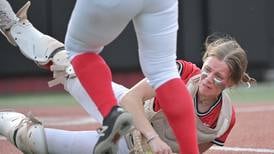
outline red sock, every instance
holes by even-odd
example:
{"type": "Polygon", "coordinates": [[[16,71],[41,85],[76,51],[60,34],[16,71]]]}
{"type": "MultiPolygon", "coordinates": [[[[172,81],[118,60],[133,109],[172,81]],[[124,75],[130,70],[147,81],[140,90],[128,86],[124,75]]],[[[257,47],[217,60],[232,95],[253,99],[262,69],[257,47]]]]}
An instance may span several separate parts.
{"type": "Polygon", "coordinates": [[[95,103],[99,110],[103,116],[104,117],[109,113],[113,106],[117,104],[117,102],[114,94],[113,91],[111,83],[112,79],[112,75],[110,70],[108,66],[105,62],[101,57],[100,55],[93,53],[86,53],[84,54],[78,55],[74,57],[71,63],[72,63],[74,70],[82,85],[88,94],[95,103]]]}
{"type": "Polygon", "coordinates": [[[193,101],[185,85],[182,80],[178,78],[179,79],[173,79],[167,82],[156,89],[157,96],[159,100],[160,105],[167,118],[169,123],[172,128],[175,135],[178,143],[180,147],[180,153],[187,154],[198,154],[198,149],[196,129],[196,123],[194,115],[194,106],[193,101]]]}

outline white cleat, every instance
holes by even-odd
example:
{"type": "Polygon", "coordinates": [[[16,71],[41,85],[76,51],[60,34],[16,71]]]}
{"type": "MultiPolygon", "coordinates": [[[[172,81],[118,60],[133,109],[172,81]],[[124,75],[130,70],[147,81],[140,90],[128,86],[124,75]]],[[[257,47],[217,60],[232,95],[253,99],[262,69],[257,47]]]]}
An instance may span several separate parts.
{"type": "Polygon", "coordinates": [[[9,31],[12,26],[19,21],[19,19],[15,14],[12,9],[8,1],[6,0],[0,0],[0,30],[3,34],[8,40],[11,44],[16,45],[16,44],[10,34],[9,31]]]}
{"type": "Polygon", "coordinates": [[[44,128],[42,124],[36,119],[31,116],[27,117],[24,115],[20,113],[14,112],[0,112],[0,135],[2,135],[5,137],[20,150],[24,153],[33,154],[47,154],[48,152],[45,134],[44,128]]]}

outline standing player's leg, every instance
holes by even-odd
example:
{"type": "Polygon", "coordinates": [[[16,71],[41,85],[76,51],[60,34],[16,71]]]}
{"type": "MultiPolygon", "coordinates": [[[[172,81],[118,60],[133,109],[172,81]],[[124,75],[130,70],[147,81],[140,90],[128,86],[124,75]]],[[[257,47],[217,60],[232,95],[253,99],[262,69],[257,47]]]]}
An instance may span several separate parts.
{"type": "Polygon", "coordinates": [[[174,132],[180,147],[180,153],[189,153],[193,154],[198,153],[198,148],[193,104],[192,99],[184,83],[180,78],[176,65],[176,50],[178,21],[178,4],[177,0],[168,0],[170,1],[163,0],[162,2],[154,1],[161,4],[157,11],[156,5],[152,5],[145,10],[146,14],[141,14],[134,19],[134,26],[135,26],[139,43],[139,49],[140,61],[142,69],[149,82],[156,91],[161,107],[166,115],[169,122],[174,132]],[[153,11],[149,8],[153,8],[156,10],[153,11]]]}
{"type": "Polygon", "coordinates": [[[107,148],[114,149],[113,145],[116,141],[116,136],[118,138],[126,132],[129,127],[127,127],[131,122],[131,118],[128,118],[129,115],[124,112],[121,108],[116,106],[117,102],[114,95],[111,84],[112,76],[110,69],[103,59],[99,54],[105,45],[109,44],[111,42],[119,35],[129,22],[133,16],[135,16],[141,9],[142,5],[141,0],[131,1],[122,1],[118,0],[108,1],[100,1],[80,0],[82,1],[77,1],[71,17],[66,36],[65,43],[66,50],[70,52],[71,62],[76,74],[88,95],[95,103],[104,118],[103,125],[108,127],[108,129],[104,131],[104,135],[99,140],[94,153],[99,153],[104,152],[103,150],[107,148]]]}

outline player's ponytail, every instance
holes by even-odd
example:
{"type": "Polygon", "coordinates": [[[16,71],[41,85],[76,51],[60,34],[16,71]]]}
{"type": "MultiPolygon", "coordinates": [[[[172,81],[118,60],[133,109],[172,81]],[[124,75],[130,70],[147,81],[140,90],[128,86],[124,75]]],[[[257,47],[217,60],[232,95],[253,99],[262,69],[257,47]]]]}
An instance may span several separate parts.
{"type": "Polygon", "coordinates": [[[242,80],[241,79],[242,84],[246,84],[249,89],[252,85],[256,84],[256,79],[255,79],[251,77],[245,72],[243,75],[242,80]]]}

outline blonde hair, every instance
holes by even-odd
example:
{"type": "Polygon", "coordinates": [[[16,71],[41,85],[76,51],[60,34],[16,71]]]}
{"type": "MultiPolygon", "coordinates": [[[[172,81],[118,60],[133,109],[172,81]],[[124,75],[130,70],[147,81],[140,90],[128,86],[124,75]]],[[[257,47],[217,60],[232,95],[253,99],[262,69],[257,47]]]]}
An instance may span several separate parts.
{"type": "Polygon", "coordinates": [[[238,43],[236,40],[231,37],[231,36],[227,35],[220,37],[219,37],[215,35],[212,35],[208,36],[205,42],[205,52],[203,56],[203,63],[208,57],[212,57],[212,56],[216,57],[220,60],[224,61],[228,66],[230,70],[230,79],[233,83],[237,85],[243,83],[247,84],[249,88],[251,86],[249,85],[256,83],[255,79],[250,77],[246,72],[248,63],[247,56],[246,52],[243,49],[238,43]]]}

